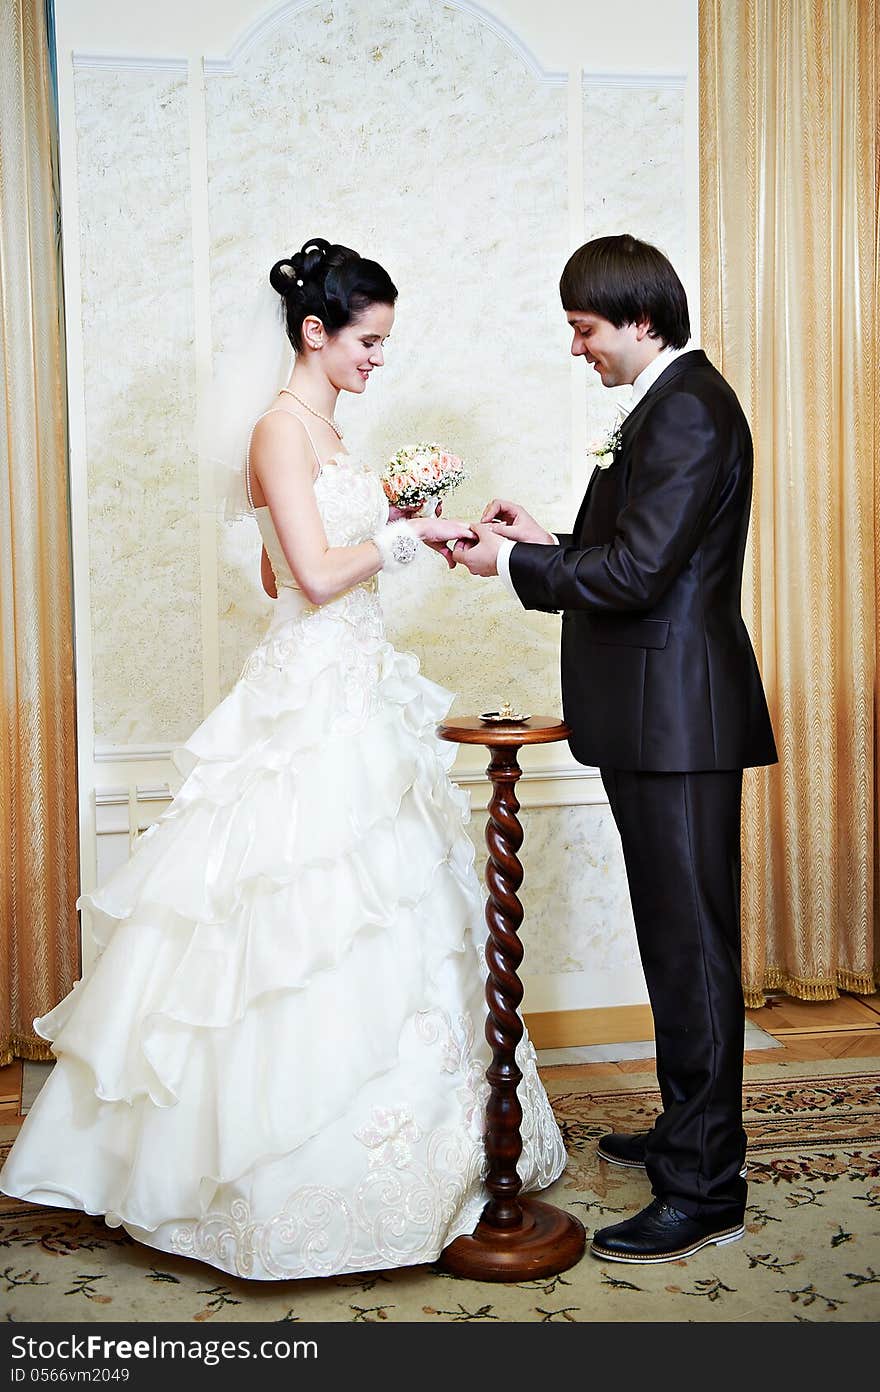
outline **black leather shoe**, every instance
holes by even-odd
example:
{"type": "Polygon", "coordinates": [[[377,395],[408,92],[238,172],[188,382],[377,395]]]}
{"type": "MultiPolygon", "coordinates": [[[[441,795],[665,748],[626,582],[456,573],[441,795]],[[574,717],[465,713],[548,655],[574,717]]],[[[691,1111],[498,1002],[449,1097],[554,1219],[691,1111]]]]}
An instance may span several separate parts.
{"type": "Polygon", "coordinates": [[[650,1205],[632,1218],[597,1231],[590,1245],[591,1254],[601,1260],[647,1264],[679,1260],[692,1255],[711,1244],[722,1245],[738,1240],[744,1233],[744,1222],[719,1226],[715,1223],[693,1219],[656,1198],[650,1205]]]}
{"type": "Polygon", "coordinates": [[[603,1136],[598,1142],[597,1153],[600,1158],[612,1164],[627,1167],[645,1169],[647,1143],[649,1133],[613,1133],[603,1136]]]}
{"type": "MultiPolygon", "coordinates": [[[[601,1138],[597,1146],[597,1153],[599,1157],[609,1163],[632,1168],[645,1168],[647,1144],[650,1132],[643,1133],[611,1133],[601,1138]]],[[[744,1179],[747,1174],[747,1165],[743,1164],[739,1174],[744,1179]]]]}

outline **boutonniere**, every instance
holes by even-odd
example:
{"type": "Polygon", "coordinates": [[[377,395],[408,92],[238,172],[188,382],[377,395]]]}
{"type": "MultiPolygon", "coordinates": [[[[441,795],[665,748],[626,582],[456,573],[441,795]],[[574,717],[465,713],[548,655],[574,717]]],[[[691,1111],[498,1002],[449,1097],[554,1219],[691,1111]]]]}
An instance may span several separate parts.
{"type": "Polygon", "coordinates": [[[619,448],[621,441],[621,427],[619,425],[604,437],[593,442],[588,448],[587,453],[593,464],[602,469],[608,468],[613,462],[615,451],[619,448]]]}
{"type": "Polygon", "coordinates": [[[623,422],[628,410],[622,406],[618,408],[620,413],[616,422],[606,435],[595,440],[587,449],[588,458],[597,467],[604,469],[608,468],[614,461],[615,452],[620,448],[623,422]]]}

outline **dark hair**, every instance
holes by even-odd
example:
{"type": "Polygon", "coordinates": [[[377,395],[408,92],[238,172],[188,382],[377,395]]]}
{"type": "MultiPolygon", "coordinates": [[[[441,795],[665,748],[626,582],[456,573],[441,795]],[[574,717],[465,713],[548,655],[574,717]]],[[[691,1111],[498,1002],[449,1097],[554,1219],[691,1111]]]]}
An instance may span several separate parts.
{"type": "Polygon", "coordinates": [[[626,234],[595,239],[581,246],[568,260],[560,280],[560,293],[564,310],[595,313],[619,328],[624,325],[646,321],[650,323],[649,336],[661,339],[666,347],[683,348],[691,334],[686,295],[682,283],[668,259],[657,248],[626,234]]]}
{"type": "Polygon", "coordinates": [[[304,244],[300,252],[276,262],[269,274],[270,284],[284,298],[287,335],[295,351],[302,351],[302,324],[307,315],[319,318],[330,336],[357,320],[372,303],[394,305],[398,292],[386,271],[376,262],[362,257],[350,248],[315,237],[304,244]]]}

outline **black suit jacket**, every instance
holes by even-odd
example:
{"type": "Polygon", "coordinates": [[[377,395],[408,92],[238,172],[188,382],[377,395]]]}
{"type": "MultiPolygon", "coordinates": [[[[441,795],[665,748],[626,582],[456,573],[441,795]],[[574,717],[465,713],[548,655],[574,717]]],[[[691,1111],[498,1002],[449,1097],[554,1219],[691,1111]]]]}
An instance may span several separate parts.
{"type": "Polygon", "coordinates": [[[571,751],[584,764],[660,772],[736,769],[776,762],[777,755],[763,688],[749,636],[741,616],[741,582],[751,500],[753,453],[749,427],[734,392],[700,349],[675,358],[625,419],[612,466],[593,472],[572,533],[561,537],[559,547],[518,543],[510,553],[510,578],[525,608],[562,610],[562,685],[564,714],[573,731],[571,751]]]}

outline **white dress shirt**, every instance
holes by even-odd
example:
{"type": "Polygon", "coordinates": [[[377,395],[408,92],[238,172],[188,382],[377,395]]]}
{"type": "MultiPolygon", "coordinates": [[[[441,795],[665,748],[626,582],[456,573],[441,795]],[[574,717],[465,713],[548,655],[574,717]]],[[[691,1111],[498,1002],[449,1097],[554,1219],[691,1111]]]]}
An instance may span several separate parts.
{"type": "MultiPolygon", "coordinates": [[[[638,375],[632,385],[632,397],[626,411],[627,415],[643,397],[672,361],[686,353],[694,350],[696,346],[691,339],[682,348],[664,347],[638,375]]],[[[519,600],[510,576],[510,553],[517,543],[505,537],[501,542],[497,558],[497,569],[498,575],[513,598],[519,600]]],[[[559,538],[552,534],[556,545],[559,538]]]]}

